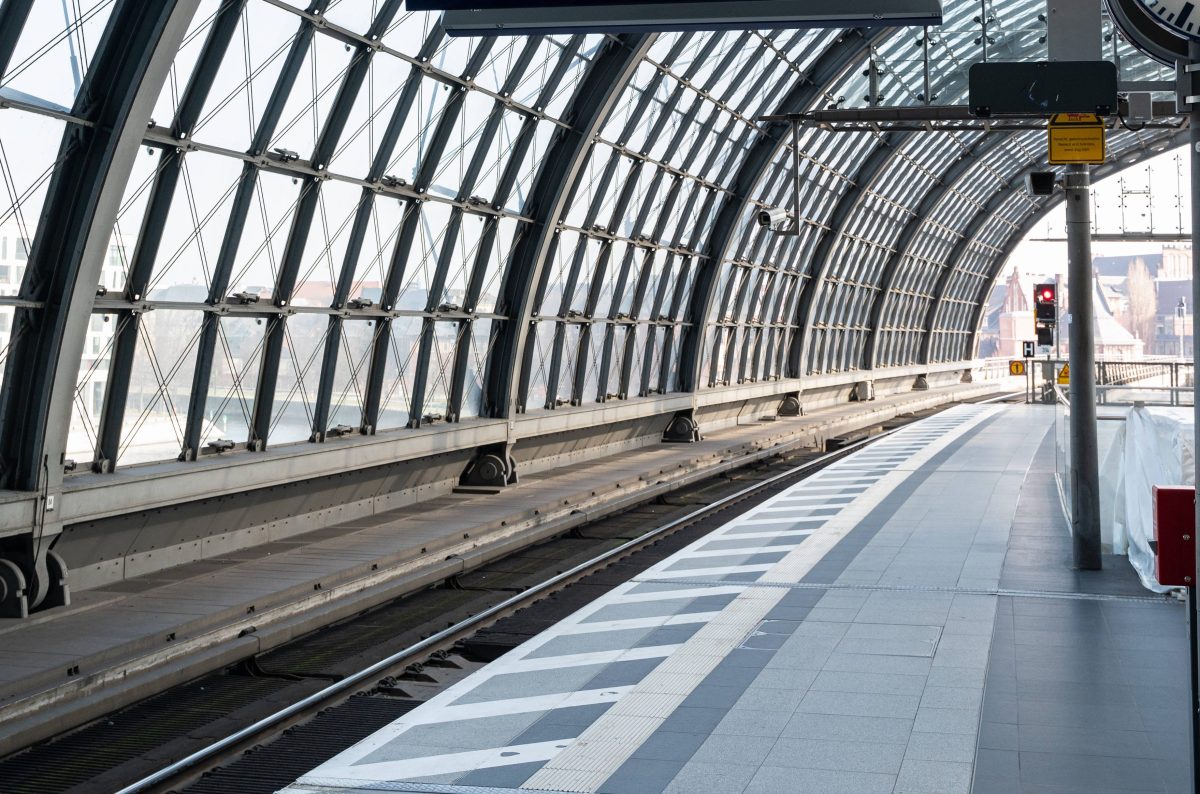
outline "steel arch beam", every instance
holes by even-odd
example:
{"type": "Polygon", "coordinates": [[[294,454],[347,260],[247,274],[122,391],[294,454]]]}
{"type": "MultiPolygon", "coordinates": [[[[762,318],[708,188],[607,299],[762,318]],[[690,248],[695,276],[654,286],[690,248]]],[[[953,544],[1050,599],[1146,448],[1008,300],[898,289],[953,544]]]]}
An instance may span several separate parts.
{"type": "MultiPolygon", "coordinates": [[[[72,114],[88,125],[67,124],[19,294],[36,306],[16,308],[13,319],[12,348],[6,366],[0,417],[0,483],[4,488],[40,492],[44,500],[61,493],[64,453],[86,332],[117,213],[149,118],[199,0],[124,0],[115,5],[88,72],[76,96],[72,114]]],[[[33,605],[46,597],[43,538],[60,530],[56,514],[46,500],[37,511],[19,564],[28,564],[33,605]]]]}
{"type": "Polygon", "coordinates": [[[922,326],[924,335],[920,363],[928,365],[931,360],[932,343],[936,319],[941,306],[944,302],[952,274],[958,271],[960,262],[976,235],[997,208],[1012,195],[1012,183],[1020,178],[1026,173],[1041,166],[1036,162],[1017,170],[1008,181],[1008,189],[995,191],[981,207],[977,208],[963,229],[960,237],[946,258],[946,264],[934,287],[933,298],[928,305],[922,326]]]}
{"type": "MultiPolygon", "coordinates": [[[[705,325],[715,294],[718,273],[746,209],[752,204],[751,193],[781,148],[786,146],[788,126],[786,122],[767,123],[754,142],[730,184],[730,193],[720,209],[703,256],[704,266],[697,272],[687,315],[690,324],[682,340],[679,368],[679,384],[682,391],[696,391],[699,387],[699,367],[704,345],[705,325]]],[[[851,28],[839,35],[816,60],[806,80],[799,81],[780,103],[777,113],[781,114],[803,110],[822,96],[826,88],[866,53],[874,42],[886,36],[892,29],[887,28],[873,29],[851,28]]]]}
{"type": "Polygon", "coordinates": [[[920,230],[924,227],[926,217],[958,184],[963,175],[994,149],[1008,139],[1005,135],[984,136],[970,149],[964,151],[959,158],[940,178],[937,186],[927,192],[913,212],[913,216],[905,226],[897,239],[894,252],[884,266],[886,280],[873,300],[870,316],[871,333],[868,339],[865,358],[871,370],[878,366],[878,345],[882,330],[882,320],[887,307],[892,289],[898,276],[900,265],[920,230]]]}
{"type": "Polygon", "coordinates": [[[836,243],[840,239],[843,226],[859,206],[859,202],[869,191],[899,149],[908,139],[911,133],[904,133],[897,135],[886,135],[873,149],[854,175],[852,186],[841,195],[830,216],[813,255],[814,271],[801,295],[797,310],[798,333],[794,333],[788,357],[788,368],[793,376],[801,377],[807,373],[806,362],[810,355],[807,351],[810,346],[815,310],[824,291],[827,277],[832,266],[832,254],[836,243]]]}
{"type": "Polygon", "coordinates": [[[531,324],[529,320],[535,289],[555,243],[560,221],[571,198],[596,136],[628,81],[649,50],[654,38],[650,36],[623,34],[606,40],[581,82],[563,119],[568,126],[560,129],[542,160],[543,164],[526,205],[526,214],[535,219],[521,230],[501,287],[496,313],[507,315],[508,319],[500,323],[485,383],[485,403],[497,417],[510,417],[515,413],[517,388],[531,324]]]}

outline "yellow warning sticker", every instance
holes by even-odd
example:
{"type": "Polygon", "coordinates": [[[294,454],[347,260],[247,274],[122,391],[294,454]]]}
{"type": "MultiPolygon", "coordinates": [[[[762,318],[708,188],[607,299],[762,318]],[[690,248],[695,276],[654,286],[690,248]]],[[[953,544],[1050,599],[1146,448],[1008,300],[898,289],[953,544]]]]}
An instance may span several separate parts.
{"type": "Polygon", "coordinates": [[[1051,115],[1050,126],[1059,125],[1099,125],[1103,123],[1097,114],[1090,113],[1059,113],[1051,115]]]}
{"type": "Polygon", "coordinates": [[[1060,385],[1069,385],[1070,379],[1069,364],[1064,364],[1057,376],[1057,383],[1060,385]]]}
{"type": "Polygon", "coordinates": [[[1105,128],[1101,126],[1053,126],[1048,127],[1048,139],[1049,145],[1048,162],[1055,165],[1064,164],[1100,164],[1106,161],[1106,147],[1105,128]]]}

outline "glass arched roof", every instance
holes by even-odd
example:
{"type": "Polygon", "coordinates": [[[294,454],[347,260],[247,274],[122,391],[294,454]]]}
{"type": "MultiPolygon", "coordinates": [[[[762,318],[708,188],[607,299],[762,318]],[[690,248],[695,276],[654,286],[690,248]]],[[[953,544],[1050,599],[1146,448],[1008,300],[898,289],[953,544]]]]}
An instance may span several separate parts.
{"type": "MultiPolygon", "coordinates": [[[[7,488],[32,489],[65,459],[98,473],[167,460],[185,466],[222,439],[252,451],[357,434],[404,433],[435,422],[455,423],[834,373],[967,361],[973,357],[983,304],[1004,258],[1048,203],[1021,190],[1021,176],[1045,162],[1044,134],[803,130],[795,153],[784,125],[758,121],[761,115],[829,108],[964,103],[967,68],[982,59],[1045,59],[1044,4],[1030,0],[945,0],[945,24],[935,29],[781,30],[467,39],[446,37],[433,14],[407,11],[400,0],[72,0],[6,0],[0,7],[0,312],[0,468],[7,488]],[[796,235],[775,235],[752,223],[759,207],[789,205],[796,184],[803,216],[796,235]]],[[[1109,135],[1113,168],[1131,153],[1173,144],[1171,130],[1122,130],[1109,135]]],[[[1162,69],[1106,30],[1106,46],[1127,80],[1163,79],[1162,69]]]]}

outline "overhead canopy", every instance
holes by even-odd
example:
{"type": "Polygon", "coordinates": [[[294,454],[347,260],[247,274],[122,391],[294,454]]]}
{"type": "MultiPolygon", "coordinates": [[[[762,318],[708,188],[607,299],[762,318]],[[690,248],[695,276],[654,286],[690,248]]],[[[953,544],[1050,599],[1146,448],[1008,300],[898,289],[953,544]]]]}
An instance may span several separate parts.
{"type": "MultiPolygon", "coordinates": [[[[467,422],[590,404],[836,373],[970,360],[991,285],[1010,251],[1054,199],[1025,195],[1022,176],[1045,165],[1045,133],[803,131],[796,174],[786,124],[756,122],[757,117],[834,106],[964,104],[969,66],[979,60],[1045,58],[1044,2],[947,2],[943,26],[448,39],[435,14],[406,11],[398,0],[129,0],[73,4],[66,32],[58,4],[8,0],[0,8],[0,156],[6,192],[0,206],[0,343],[5,359],[0,408],[0,469],[4,487],[33,490],[68,458],[103,472],[146,461],[190,461],[226,439],[253,450],[347,434],[411,433],[430,422],[467,422]],[[788,205],[797,183],[803,215],[799,235],[779,236],[753,222],[759,208],[788,205]]],[[[1120,129],[1109,138],[1110,162],[1099,175],[1178,142],[1176,131],[1120,129]]],[[[1109,37],[1124,80],[1164,79],[1165,69],[1109,37]]]]}

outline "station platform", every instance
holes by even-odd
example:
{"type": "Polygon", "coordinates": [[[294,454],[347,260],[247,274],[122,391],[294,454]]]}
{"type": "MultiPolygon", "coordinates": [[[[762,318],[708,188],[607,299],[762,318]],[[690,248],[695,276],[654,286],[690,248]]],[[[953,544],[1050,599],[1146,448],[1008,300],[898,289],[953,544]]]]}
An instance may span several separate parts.
{"type": "Polygon", "coordinates": [[[797,484],[607,594],[313,771],[285,790],[290,794],[369,792],[599,792],[606,794],[961,792],[1179,792],[1188,791],[1188,655],[1184,608],[1176,600],[1144,591],[1124,559],[1107,558],[1102,573],[1070,570],[1070,543],[1053,479],[1053,410],[1046,406],[960,406],[904,428],[797,484]]]}
{"type": "Polygon", "coordinates": [[[820,445],[824,439],[874,426],[902,414],[1012,389],[1007,381],[959,385],[884,397],[870,403],[851,403],[765,423],[752,416],[735,426],[706,431],[700,443],[658,444],[596,456],[562,468],[523,476],[520,485],[498,493],[446,493],[424,501],[244,549],[215,551],[200,561],[73,593],[73,604],[20,619],[0,619],[0,757],[172,686],[274,648],[305,633],[445,579],[528,545],[686,485],[779,453],[820,445]]]}

